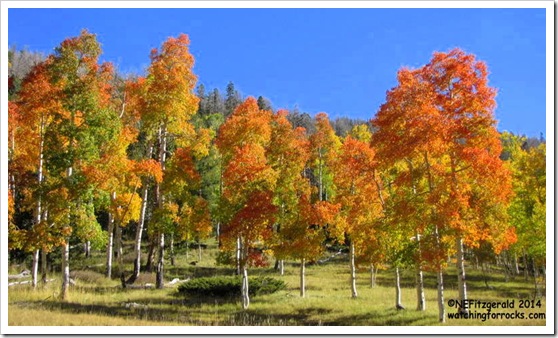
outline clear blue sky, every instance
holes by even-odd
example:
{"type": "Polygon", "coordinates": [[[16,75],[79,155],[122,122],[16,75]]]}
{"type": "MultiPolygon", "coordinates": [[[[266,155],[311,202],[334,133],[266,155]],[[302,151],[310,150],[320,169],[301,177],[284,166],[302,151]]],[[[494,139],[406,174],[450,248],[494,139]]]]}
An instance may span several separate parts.
{"type": "Polygon", "coordinates": [[[454,47],[462,48],[488,63],[490,84],[498,89],[496,117],[499,129],[537,137],[542,131],[546,136],[545,81],[546,37],[544,9],[17,9],[9,8],[8,13],[8,44],[49,53],[65,38],[78,35],[83,27],[96,34],[104,50],[103,59],[115,63],[122,72],[143,73],[149,62],[149,52],[167,38],[183,32],[190,36],[192,52],[196,61],[194,70],[208,91],[216,87],[223,91],[230,80],[243,95],[262,96],[269,98],[275,108],[293,108],[296,104],[301,111],[313,113],[325,111],[333,118],[341,116],[370,119],[385,100],[385,93],[396,84],[396,71],[403,66],[418,67],[428,62],[434,51],[446,51],[454,47]]]}

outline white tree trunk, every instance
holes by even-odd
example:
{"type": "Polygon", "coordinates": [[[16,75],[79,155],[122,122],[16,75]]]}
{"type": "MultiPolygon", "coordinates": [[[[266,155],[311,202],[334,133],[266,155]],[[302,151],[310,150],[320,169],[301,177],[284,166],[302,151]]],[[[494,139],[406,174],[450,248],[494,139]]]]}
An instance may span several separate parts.
{"type": "MultiPolygon", "coordinates": [[[[66,300],[68,297],[68,292],[70,281],[69,257],[70,247],[70,239],[71,238],[67,237],[64,245],[62,248],[62,283],[60,297],[62,300],[66,300]]],[[[70,178],[73,173],[73,167],[67,167],[67,177],[70,178]]],[[[71,219],[69,214],[69,227],[71,224],[71,219]]]]}
{"type": "Polygon", "coordinates": [[[115,246],[115,254],[118,259],[119,262],[121,262],[120,257],[121,259],[122,253],[122,228],[120,224],[116,224],[115,229],[115,238],[114,242],[115,246]]]}
{"type": "Polygon", "coordinates": [[[250,303],[249,292],[249,283],[247,270],[246,266],[243,266],[242,269],[242,305],[244,310],[248,309],[250,303]]]}
{"type": "Polygon", "coordinates": [[[108,240],[106,252],[106,277],[110,279],[112,276],[112,267],[113,251],[114,229],[114,221],[112,213],[109,212],[108,217],[108,240]]]}
{"type": "Polygon", "coordinates": [[[437,278],[437,297],[439,312],[439,321],[443,323],[446,321],[446,316],[445,312],[444,299],[443,277],[443,274],[441,266],[438,267],[437,278]]]}
{"type": "Polygon", "coordinates": [[[68,290],[70,282],[69,256],[70,246],[68,237],[65,244],[62,248],[62,270],[63,274],[62,279],[62,284],[60,296],[61,300],[66,300],[68,297],[68,290]]]}
{"type": "MultiPolygon", "coordinates": [[[[43,158],[44,138],[43,132],[44,130],[44,123],[41,119],[40,132],[40,136],[39,157],[38,170],[37,181],[39,188],[39,195],[37,198],[37,202],[35,210],[34,220],[35,222],[34,227],[40,224],[42,220],[42,189],[41,189],[43,178],[43,166],[44,162],[43,158]]],[[[39,250],[33,251],[32,264],[32,287],[37,288],[38,276],[39,254],[39,250]]]]}
{"type": "Polygon", "coordinates": [[[141,266],[141,242],[144,225],[147,206],[148,196],[148,188],[147,184],[143,187],[142,194],[142,201],[140,214],[140,218],[137,225],[136,232],[134,251],[135,255],[134,262],[134,268],[133,273],[128,282],[129,283],[133,283],[139,277],[141,266]]]}
{"type": "Polygon", "coordinates": [[[164,286],[164,233],[159,234],[158,256],[158,260],[156,272],[156,288],[161,290],[164,286]]]}
{"type": "Polygon", "coordinates": [[[123,273],[123,261],[122,240],[122,228],[118,223],[115,228],[115,250],[117,257],[117,270],[118,276],[122,279],[124,278],[123,273]]]}
{"type": "Polygon", "coordinates": [[[170,258],[170,262],[171,266],[174,266],[175,264],[174,247],[174,234],[170,234],[169,248],[170,258]]]}
{"type": "Polygon", "coordinates": [[[400,274],[399,267],[396,267],[395,270],[395,280],[396,296],[396,300],[395,305],[396,309],[402,309],[404,308],[401,303],[401,293],[400,278],[400,274]]]}
{"type": "MultiPolygon", "coordinates": [[[[459,298],[461,302],[465,301],[467,298],[467,294],[466,281],[464,261],[463,242],[461,238],[456,239],[457,253],[457,264],[458,282],[459,298]]],[[[459,312],[468,313],[468,308],[459,308],[459,312]]]]}
{"type": "Polygon", "coordinates": [[[422,253],[421,248],[420,235],[418,231],[416,231],[415,236],[418,246],[418,250],[417,254],[418,258],[418,262],[416,262],[416,271],[415,278],[417,297],[417,311],[426,311],[426,303],[424,289],[424,283],[422,265],[422,253]]]}
{"type": "Polygon", "coordinates": [[[279,262],[280,275],[283,276],[284,274],[284,261],[282,258],[279,262]]]}
{"type": "Polygon", "coordinates": [[[237,241],[236,256],[236,270],[237,268],[236,274],[239,275],[241,274],[241,263],[240,265],[241,259],[241,241],[240,237],[237,237],[237,241]]]}
{"type": "Polygon", "coordinates": [[[300,274],[300,295],[301,297],[305,297],[305,259],[303,258],[301,259],[300,274]]]}
{"type": "Polygon", "coordinates": [[[35,250],[33,253],[32,258],[32,287],[35,288],[37,287],[38,281],[38,276],[39,256],[39,250],[35,250]]]}
{"type": "Polygon", "coordinates": [[[374,265],[373,262],[370,266],[370,286],[371,288],[375,288],[376,286],[376,279],[377,269],[374,265]]]}
{"type": "Polygon", "coordinates": [[[354,243],[351,239],[350,248],[350,259],[351,279],[351,284],[352,298],[354,298],[358,297],[358,295],[356,287],[356,276],[355,255],[355,250],[354,243]]]}
{"type": "Polygon", "coordinates": [[[420,263],[417,263],[416,268],[416,280],[417,302],[417,310],[421,311],[425,311],[426,309],[426,303],[425,299],[424,286],[423,271],[420,263]]]}

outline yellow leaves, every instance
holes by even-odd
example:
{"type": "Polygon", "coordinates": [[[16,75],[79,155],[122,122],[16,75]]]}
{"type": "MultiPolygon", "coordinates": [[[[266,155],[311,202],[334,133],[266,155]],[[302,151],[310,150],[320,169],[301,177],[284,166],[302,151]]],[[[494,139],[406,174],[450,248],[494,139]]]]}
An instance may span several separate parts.
{"type": "Polygon", "coordinates": [[[211,218],[209,212],[209,206],[207,201],[201,197],[195,196],[190,204],[185,202],[180,209],[178,227],[177,232],[180,237],[185,240],[193,237],[197,240],[201,240],[206,238],[211,234],[212,228],[211,218]]]}
{"type": "Polygon", "coordinates": [[[199,99],[193,92],[197,79],[192,70],[194,60],[188,49],[189,40],[186,35],[182,34],[177,38],[169,38],[163,44],[160,52],[156,49],[151,52],[151,64],[148,70],[148,80],[146,84],[146,105],[143,116],[153,130],[163,124],[170,133],[180,135],[186,140],[194,134],[194,130],[189,122],[192,116],[196,111],[199,99]]]}
{"type": "Polygon", "coordinates": [[[111,201],[110,210],[114,217],[116,223],[122,226],[126,226],[130,222],[139,220],[141,208],[141,203],[142,201],[138,194],[134,192],[125,192],[127,193],[117,194],[115,199],[111,201]]]}

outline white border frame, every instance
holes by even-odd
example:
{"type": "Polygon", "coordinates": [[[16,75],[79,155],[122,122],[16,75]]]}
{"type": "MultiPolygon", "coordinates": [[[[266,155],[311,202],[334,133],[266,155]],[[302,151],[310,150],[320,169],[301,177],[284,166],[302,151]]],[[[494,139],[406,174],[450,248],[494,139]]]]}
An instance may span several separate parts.
{"type": "MultiPolygon", "coordinates": [[[[387,326],[315,327],[286,326],[248,327],[241,326],[223,327],[189,326],[183,330],[172,327],[149,327],[78,326],[74,327],[58,326],[8,326],[7,274],[7,227],[3,221],[1,231],[1,285],[2,289],[0,330],[2,334],[133,334],[338,334],[527,334],[555,334],[554,263],[555,244],[554,215],[554,92],[554,56],[554,1],[548,1],[135,1],[131,2],[117,1],[2,1],[0,17],[1,49],[1,74],[7,74],[8,28],[8,8],[255,8],[442,8],[546,8],[546,101],[547,119],[546,124],[547,164],[547,206],[547,230],[547,287],[546,305],[547,325],[543,327],[531,326],[526,327],[502,326],[461,326],[457,331],[455,326],[425,326],[391,327],[387,326]]],[[[7,75],[2,75],[0,135],[1,175],[2,179],[0,212],[3,220],[7,219],[7,171],[8,98],[7,91],[7,75]]]]}

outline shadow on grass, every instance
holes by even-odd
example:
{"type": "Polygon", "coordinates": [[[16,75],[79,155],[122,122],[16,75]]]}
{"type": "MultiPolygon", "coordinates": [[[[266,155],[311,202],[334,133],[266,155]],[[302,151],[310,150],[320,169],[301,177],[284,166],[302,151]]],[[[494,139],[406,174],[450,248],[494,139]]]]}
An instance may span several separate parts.
{"type": "Polygon", "coordinates": [[[140,305],[126,307],[125,304],[106,305],[96,304],[85,304],[70,302],[63,302],[57,301],[55,302],[43,302],[41,306],[53,311],[60,311],[75,314],[94,314],[103,316],[127,318],[133,318],[143,320],[166,322],[187,321],[183,311],[180,311],[180,308],[164,308],[152,307],[138,303],[140,305]]]}
{"type": "Polygon", "coordinates": [[[183,278],[187,277],[194,278],[204,277],[223,276],[231,276],[235,274],[235,269],[226,267],[214,267],[192,266],[185,267],[173,266],[169,265],[166,269],[166,277],[169,278],[176,276],[179,278],[183,278]]]}
{"type": "Polygon", "coordinates": [[[238,311],[225,319],[221,324],[222,325],[259,326],[286,326],[288,325],[303,326],[307,325],[312,326],[322,325],[321,321],[311,318],[321,314],[331,313],[332,309],[313,307],[315,308],[299,309],[293,313],[268,314],[267,310],[254,309],[256,310],[249,309],[245,311],[238,311]]]}
{"type": "Polygon", "coordinates": [[[431,317],[427,317],[423,314],[419,312],[410,310],[398,311],[394,309],[387,309],[385,310],[377,310],[362,314],[345,316],[336,318],[334,321],[324,322],[321,325],[342,326],[405,326],[428,325],[436,324],[433,322],[431,317]]]}

